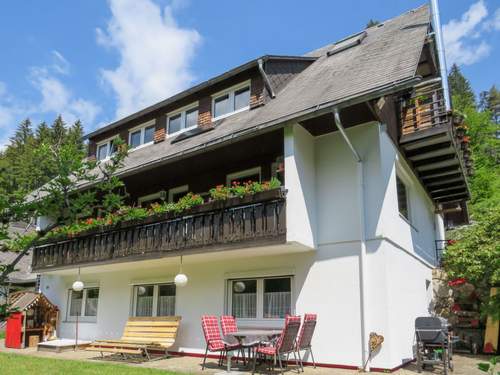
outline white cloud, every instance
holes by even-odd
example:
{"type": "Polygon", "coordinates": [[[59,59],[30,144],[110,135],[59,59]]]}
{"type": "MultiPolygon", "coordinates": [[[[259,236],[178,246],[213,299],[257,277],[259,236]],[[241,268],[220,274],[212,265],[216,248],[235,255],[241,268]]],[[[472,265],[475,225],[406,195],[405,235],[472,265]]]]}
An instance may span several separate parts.
{"type": "Polygon", "coordinates": [[[52,50],[52,54],[54,58],[54,62],[52,66],[53,68],[57,73],[66,75],[69,74],[70,70],[70,64],[62,54],[56,50],[52,50]]]}
{"type": "Polygon", "coordinates": [[[455,63],[459,65],[471,65],[488,56],[491,51],[491,46],[486,40],[481,40],[484,36],[484,32],[491,31],[499,21],[494,20],[499,17],[497,9],[494,19],[487,19],[488,11],[483,0],[480,0],[470,6],[468,10],[462,15],[460,19],[453,19],[443,26],[443,34],[447,61],[449,65],[455,63]],[[491,23],[494,26],[487,26],[491,23]]]}
{"type": "Polygon", "coordinates": [[[5,82],[0,82],[0,151],[8,142],[9,136],[21,120],[28,117],[43,117],[43,115],[50,115],[52,120],[58,115],[62,115],[66,123],[71,124],[79,118],[87,129],[94,128],[96,118],[101,111],[100,107],[93,102],[74,95],[60,77],[69,75],[71,65],[59,51],[52,51],[53,60],[50,65],[38,67],[31,67],[27,78],[40,95],[40,100],[34,101],[27,101],[10,94],[5,82]]]}
{"type": "Polygon", "coordinates": [[[47,113],[61,114],[67,123],[72,123],[78,119],[80,119],[84,125],[92,125],[96,117],[100,111],[100,107],[90,101],[80,98],[76,98],[69,89],[65,86],[61,80],[44,68],[32,68],[31,81],[34,86],[40,93],[42,97],[40,102],[37,106],[38,112],[47,113]]]}
{"type": "Polygon", "coordinates": [[[106,30],[97,29],[97,40],[99,44],[116,50],[120,57],[120,64],[114,69],[102,69],[102,79],[111,86],[118,100],[116,112],[116,117],[121,117],[172,95],[184,89],[195,80],[189,66],[201,39],[200,35],[196,30],[183,28],[178,26],[173,16],[173,8],[178,9],[181,5],[178,0],[162,9],[150,0],[110,0],[112,17],[107,26],[106,30]]]}
{"type": "Polygon", "coordinates": [[[500,8],[498,8],[495,12],[492,18],[485,23],[484,28],[487,31],[500,31],[500,8]]]}

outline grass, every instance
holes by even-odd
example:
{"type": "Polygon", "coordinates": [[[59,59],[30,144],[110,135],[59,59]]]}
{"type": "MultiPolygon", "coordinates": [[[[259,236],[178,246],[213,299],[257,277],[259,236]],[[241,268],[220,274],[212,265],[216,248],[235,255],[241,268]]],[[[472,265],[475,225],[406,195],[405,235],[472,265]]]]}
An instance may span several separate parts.
{"type": "Polygon", "coordinates": [[[68,375],[158,375],[180,375],[182,374],[166,371],[147,368],[138,368],[119,364],[97,363],[69,360],[43,358],[14,354],[0,353],[0,373],[3,375],[29,375],[33,374],[68,375]]]}
{"type": "Polygon", "coordinates": [[[5,331],[0,331],[0,339],[4,339],[5,337],[5,331]]]}

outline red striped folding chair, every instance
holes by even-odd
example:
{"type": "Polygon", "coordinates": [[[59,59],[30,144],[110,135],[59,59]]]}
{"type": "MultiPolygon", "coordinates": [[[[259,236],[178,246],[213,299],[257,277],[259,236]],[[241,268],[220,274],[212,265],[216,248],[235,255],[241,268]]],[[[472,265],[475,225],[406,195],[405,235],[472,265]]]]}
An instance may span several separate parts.
{"type": "Polygon", "coordinates": [[[229,345],[222,340],[219,329],[218,321],[216,316],[204,315],[202,318],[202,327],[204,335],[206,342],[206,349],[202,366],[202,370],[204,370],[207,356],[209,351],[212,352],[219,352],[219,358],[218,365],[222,366],[225,354],[228,350],[232,350],[235,348],[231,345],[229,345]]]}
{"type": "Polygon", "coordinates": [[[275,345],[271,344],[266,346],[257,347],[253,365],[252,374],[254,374],[258,354],[264,357],[272,357],[272,365],[277,361],[279,365],[281,374],[283,374],[283,366],[281,356],[285,354],[293,353],[299,373],[301,368],[298,360],[296,356],[295,347],[296,338],[299,331],[301,319],[300,316],[288,316],[287,314],[285,321],[285,326],[275,345]]]}
{"type": "Polygon", "coordinates": [[[305,351],[309,350],[312,360],[314,368],[316,368],[315,362],[312,350],[312,346],[311,344],[317,321],[317,314],[305,314],[303,323],[296,341],[295,349],[297,353],[302,371],[304,371],[303,367],[302,358],[299,351],[305,350],[305,351]]]}

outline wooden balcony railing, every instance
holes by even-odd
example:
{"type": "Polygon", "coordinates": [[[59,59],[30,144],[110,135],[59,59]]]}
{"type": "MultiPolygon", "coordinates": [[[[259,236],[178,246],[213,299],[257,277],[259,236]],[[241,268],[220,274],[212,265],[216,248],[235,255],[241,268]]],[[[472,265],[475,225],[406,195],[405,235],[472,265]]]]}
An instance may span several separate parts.
{"type": "Polygon", "coordinates": [[[427,85],[416,87],[414,93],[409,97],[402,98],[400,107],[401,135],[404,136],[416,132],[442,125],[449,124],[451,117],[446,110],[441,83],[432,83],[427,85]]]}
{"type": "Polygon", "coordinates": [[[280,189],[276,189],[241,198],[231,198],[226,201],[210,202],[194,208],[189,212],[176,216],[150,217],[139,223],[122,223],[119,227],[104,229],[69,239],[41,244],[34,249],[32,264],[33,270],[39,270],[105,262],[112,262],[136,260],[167,256],[187,252],[200,252],[275,244],[286,242],[286,207],[285,192],[280,189]]]}

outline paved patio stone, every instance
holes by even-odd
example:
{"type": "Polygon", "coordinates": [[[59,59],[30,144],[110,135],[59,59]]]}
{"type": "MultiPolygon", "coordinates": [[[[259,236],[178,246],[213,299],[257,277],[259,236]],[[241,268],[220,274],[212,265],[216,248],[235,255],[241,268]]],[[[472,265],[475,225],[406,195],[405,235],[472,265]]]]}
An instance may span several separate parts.
{"type": "MultiPolygon", "coordinates": [[[[5,348],[4,344],[4,340],[0,340],[0,352],[6,352],[15,354],[57,359],[66,360],[101,361],[126,364],[131,366],[155,368],[190,374],[204,374],[211,375],[222,372],[221,368],[217,367],[217,361],[213,359],[207,359],[207,368],[201,372],[201,366],[202,358],[192,357],[173,357],[166,359],[154,360],[147,362],[134,363],[130,361],[111,361],[111,358],[102,359],[98,353],[81,350],[58,353],[38,351],[34,348],[18,349],[5,348]]],[[[464,355],[455,355],[454,359],[455,367],[455,371],[450,374],[457,375],[482,375],[483,373],[477,369],[476,364],[485,359],[477,356],[475,357],[464,355]]],[[[304,375],[355,375],[359,371],[327,368],[319,368],[306,367],[304,375]]],[[[414,375],[418,374],[415,364],[409,364],[404,368],[392,373],[399,375],[414,375]]],[[[437,368],[433,371],[426,371],[421,374],[441,374],[441,370],[437,368]]],[[[286,374],[296,374],[295,366],[291,366],[286,372],[286,374]]],[[[240,374],[245,375],[252,373],[241,368],[240,374]]],[[[267,373],[263,367],[261,373],[267,373]]]]}

